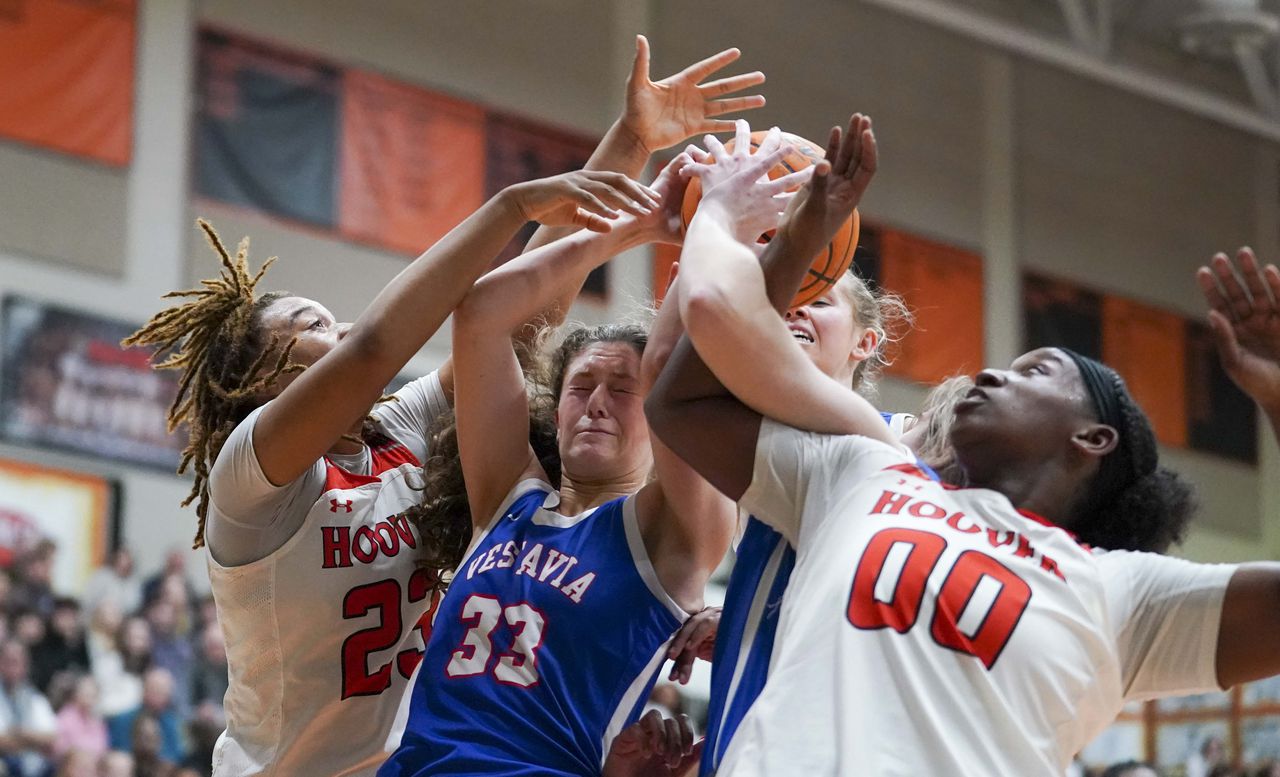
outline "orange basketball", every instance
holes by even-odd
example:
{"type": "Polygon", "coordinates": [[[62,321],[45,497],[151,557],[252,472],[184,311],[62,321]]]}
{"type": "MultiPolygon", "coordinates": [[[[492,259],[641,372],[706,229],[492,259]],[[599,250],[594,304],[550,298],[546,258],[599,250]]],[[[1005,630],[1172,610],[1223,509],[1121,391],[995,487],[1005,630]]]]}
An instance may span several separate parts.
{"type": "MultiPolygon", "coordinates": [[[[829,245],[815,256],[804,282],[789,307],[796,307],[816,300],[841,278],[851,265],[856,251],[860,224],[859,213],[855,210],[847,221],[839,228],[829,245]]],[[[784,131],[783,138],[792,148],[768,174],[773,179],[810,167],[824,158],[826,149],[808,140],[784,131]]],[[[692,219],[702,195],[701,180],[695,176],[689,183],[682,204],[682,219],[686,229],[692,219]]],[[[767,134],[763,130],[751,134],[751,147],[756,150],[767,134]]],[[[773,237],[774,229],[760,235],[758,242],[767,243],[773,237]]],[[[733,151],[733,140],[725,144],[726,150],[733,151]]]]}

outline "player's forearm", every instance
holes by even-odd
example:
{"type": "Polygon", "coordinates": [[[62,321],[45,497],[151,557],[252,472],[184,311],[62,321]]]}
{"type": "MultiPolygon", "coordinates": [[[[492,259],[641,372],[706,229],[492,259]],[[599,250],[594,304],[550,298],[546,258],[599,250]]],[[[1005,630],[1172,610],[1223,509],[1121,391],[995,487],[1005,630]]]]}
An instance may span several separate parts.
{"type": "Polygon", "coordinates": [[[478,280],[457,307],[455,325],[478,331],[510,335],[518,334],[529,323],[544,317],[553,320],[562,317],[566,311],[560,307],[566,297],[571,301],[589,272],[617,254],[637,244],[640,236],[625,224],[619,224],[609,233],[579,232],[520,256],[478,280]]]}
{"type": "Polygon", "coordinates": [[[803,282],[817,249],[809,250],[808,245],[799,243],[785,236],[780,229],[775,238],[766,248],[760,259],[768,300],[775,310],[780,314],[787,310],[803,282]]]}
{"type": "Polygon", "coordinates": [[[491,199],[401,272],[383,289],[355,323],[346,339],[357,352],[399,369],[439,327],[522,224],[524,220],[505,190],[491,199]]]}

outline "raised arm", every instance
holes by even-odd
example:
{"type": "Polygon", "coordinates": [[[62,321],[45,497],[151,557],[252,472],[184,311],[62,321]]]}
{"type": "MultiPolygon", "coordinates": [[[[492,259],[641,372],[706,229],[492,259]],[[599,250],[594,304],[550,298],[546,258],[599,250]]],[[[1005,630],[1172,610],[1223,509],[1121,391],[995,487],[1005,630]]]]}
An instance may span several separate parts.
{"type": "MultiPolygon", "coordinates": [[[[665,207],[639,216],[621,215],[612,231],[604,234],[576,233],[518,257],[478,280],[456,309],[453,328],[453,355],[457,393],[455,398],[459,451],[473,519],[479,526],[486,523],[511,487],[525,477],[545,477],[528,443],[529,413],[525,382],[511,338],[561,295],[575,293],[579,278],[618,253],[652,240],[676,240],[672,219],[664,217],[665,207]]],[[[675,201],[672,191],[680,185],[678,163],[655,181],[653,194],[662,204],[675,201]]]]}
{"type": "MultiPolygon", "coordinates": [[[[737,521],[737,507],[654,435],[651,440],[656,477],[641,490],[637,498],[637,513],[649,552],[662,585],[687,609],[701,609],[706,577],[720,564],[730,544],[737,521]]],[[[642,361],[641,370],[646,389],[650,388],[682,333],[677,292],[673,288],[652,326],[642,361]]],[[[735,215],[744,234],[756,235],[777,227],[785,200],[766,197],[742,199],[735,215]]],[[[676,159],[692,157],[708,159],[701,150],[692,147],[676,159]]],[[[679,203],[671,209],[671,218],[679,220],[679,203]]]]}
{"type": "MultiPolygon", "coordinates": [[[[760,260],[760,272],[732,231],[709,219],[700,236],[691,228],[693,244],[686,240],[680,275],[667,304],[679,304],[683,313],[691,309],[713,363],[727,348],[746,348],[755,365],[768,365],[767,369],[756,369],[750,379],[774,383],[792,366],[811,374],[815,372],[842,393],[826,392],[826,400],[849,407],[848,390],[821,374],[796,346],[777,313],[784,310],[800,285],[811,258],[856,207],[876,167],[874,139],[868,120],[856,115],[845,133],[833,128],[825,163],[817,168],[814,179],[790,204],[788,215],[760,260]],[[787,367],[772,363],[748,334],[727,345],[717,339],[731,326],[756,326],[766,331],[781,329],[782,341],[775,336],[769,346],[787,357],[787,367]],[[708,308],[706,297],[687,307],[683,297],[687,289],[712,287],[717,304],[726,307],[708,308]],[[736,324],[716,322],[725,309],[736,305],[751,311],[736,324]],[[746,288],[742,297],[732,287],[741,281],[746,288]],[[747,281],[723,273],[745,274],[747,281]],[[694,272],[687,273],[690,260],[695,262],[694,272]],[[793,348],[799,362],[786,351],[793,348]],[[834,176],[827,165],[836,164],[834,176]]],[[[695,350],[689,336],[682,339],[645,405],[654,431],[686,461],[731,498],[739,498],[751,481],[753,455],[761,417],[728,391],[695,350]]],[[[735,180],[724,182],[740,187],[759,173],[747,168],[735,180]]],[[[876,413],[877,426],[870,426],[874,435],[886,428],[876,413]]],[[[850,411],[853,422],[861,418],[855,403],[850,411]]],[[[768,170],[768,159],[759,160],[756,166],[768,170]]],[[[715,203],[717,186],[706,191],[715,203]]],[[[722,209],[722,223],[732,223],[722,209]]]]}
{"type": "MultiPolygon", "coordinates": [[[[1209,267],[1200,267],[1196,277],[1210,307],[1209,321],[1222,365],[1234,382],[1257,403],[1273,434],[1280,440],[1280,289],[1280,270],[1273,264],[1261,267],[1250,248],[1239,249],[1234,266],[1225,254],[1216,254],[1209,267]]],[[[1232,577],[1225,594],[1217,644],[1218,680],[1223,687],[1280,674],[1280,563],[1253,563],[1242,565],[1232,577]]]]}
{"type": "MultiPolygon", "coordinates": [[[[765,75],[757,71],[704,82],[741,57],[738,49],[730,48],[692,64],[675,74],[657,81],[651,80],[649,43],[644,35],[637,35],[635,58],[626,82],[624,107],[586,163],[584,169],[618,172],[638,180],[654,152],[673,147],[703,133],[732,131],[733,122],[720,116],[762,107],[766,102],[762,95],[743,96],[736,93],[763,84],[765,75]]],[[[542,226],[530,239],[526,251],[545,245],[570,233],[572,228],[542,226]]]]}
{"type": "Polygon", "coordinates": [[[265,475],[272,483],[285,484],[301,475],[367,412],[399,370],[426,342],[517,229],[528,220],[583,226],[590,230],[609,230],[609,220],[638,194],[634,182],[621,183],[604,174],[575,172],[512,186],[499,193],[407,267],[382,290],[336,346],[287,386],[263,411],[254,429],[253,447],[265,475]]]}

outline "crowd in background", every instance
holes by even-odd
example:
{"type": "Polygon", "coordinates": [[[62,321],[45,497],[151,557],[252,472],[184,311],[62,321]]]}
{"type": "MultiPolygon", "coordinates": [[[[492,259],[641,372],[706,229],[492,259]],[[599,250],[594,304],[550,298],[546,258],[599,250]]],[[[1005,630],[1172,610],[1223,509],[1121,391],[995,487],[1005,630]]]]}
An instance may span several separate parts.
{"type": "Polygon", "coordinates": [[[0,570],[0,777],[195,777],[211,775],[212,749],[225,724],[222,705],[228,682],[225,647],[212,598],[198,596],[184,570],[189,551],[171,551],[162,569],[146,578],[139,574],[127,549],[114,552],[108,565],[94,572],[80,599],[56,595],[50,581],[57,547],[44,542],[0,570]]]}
{"type": "MultiPolygon", "coordinates": [[[[224,727],[223,700],[228,684],[226,652],[212,596],[198,596],[186,574],[187,550],[170,551],[162,569],[145,577],[138,573],[128,549],[116,550],[108,565],[94,572],[80,599],[56,595],[50,582],[57,547],[44,542],[0,570],[0,777],[209,777],[214,745],[224,727]]],[[[1229,766],[1221,741],[1210,738],[1185,766],[1165,772],[1139,762],[1120,763],[1101,771],[1078,767],[1069,772],[1082,777],[1280,777],[1280,762],[1268,761],[1242,770],[1229,766]]],[[[661,683],[655,688],[650,704],[670,716],[688,710],[677,686],[661,683]]],[[[704,730],[704,719],[694,725],[704,730]]]]}

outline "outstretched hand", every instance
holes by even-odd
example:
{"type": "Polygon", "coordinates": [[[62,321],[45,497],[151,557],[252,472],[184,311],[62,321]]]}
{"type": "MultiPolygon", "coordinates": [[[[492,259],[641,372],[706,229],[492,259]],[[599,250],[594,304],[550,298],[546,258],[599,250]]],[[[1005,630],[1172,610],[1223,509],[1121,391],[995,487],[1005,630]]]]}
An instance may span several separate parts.
{"type": "Polygon", "coordinates": [[[705,138],[710,155],[692,147],[688,151],[695,161],[687,166],[688,174],[700,176],[703,187],[703,194],[697,212],[722,221],[737,241],[753,247],[761,234],[777,227],[794,189],[808,180],[813,173],[813,167],[770,180],[767,175],[781,160],[789,149],[777,127],[772,128],[757,149],[752,149],[750,139],[751,131],[747,121],[737,120],[733,152],[729,152],[713,135],[705,138]]]}
{"type": "Polygon", "coordinates": [[[1223,252],[1214,256],[1209,267],[1202,266],[1197,272],[1197,280],[1210,306],[1209,320],[1222,365],[1232,380],[1274,418],[1280,417],[1280,270],[1273,264],[1260,266],[1252,250],[1246,247],[1238,250],[1234,264],[1223,252]]]}
{"type": "Polygon", "coordinates": [[[842,133],[839,127],[833,127],[830,133],[824,160],[816,165],[810,182],[798,192],[789,205],[780,230],[791,240],[805,239],[817,246],[825,245],[856,208],[875,174],[878,163],[878,153],[870,118],[856,112],[850,119],[847,129],[842,133]]]}
{"type": "Polygon", "coordinates": [[[620,173],[613,172],[578,170],[551,177],[515,184],[508,189],[511,201],[522,218],[549,226],[575,226],[598,232],[610,232],[613,222],[624,210],[638,217],[648,216],[660,206],[660,194],[620,173]]]}
{"type": "Polygon", "coordinates": [[[700,83],[739,58],[740,50],[731,48],[693,64],[673,75],[658,81],[650,80],[650,51],[647,39],[641,34],[636,40],[636,56],[627,82],[625,107],[619,123],[648,154],[677,144],[698,134],[733,130],[732,121],[714,118],[727,114],[762,107],[766,102],[762,95],[727,96],[765,82],[765,75],[759,71],[723,78],[705,83],[700,83]]]}
{"type": "Polygon", "coordinates": [[[682,714],[675,718],[664,718],[659,710],[653,708],[638,721],[625,729],[613,740],[602,771],[602,777],[681,777],[689,773],[700,760],[704,740],[695,741],[691,723],[687,715],[682,714]]]}

